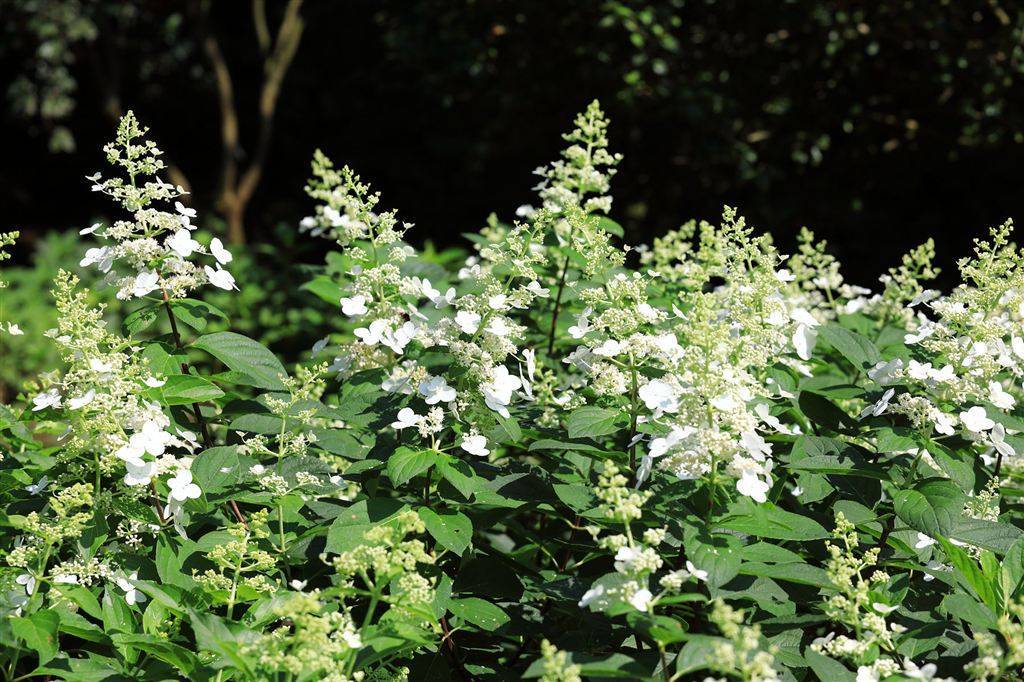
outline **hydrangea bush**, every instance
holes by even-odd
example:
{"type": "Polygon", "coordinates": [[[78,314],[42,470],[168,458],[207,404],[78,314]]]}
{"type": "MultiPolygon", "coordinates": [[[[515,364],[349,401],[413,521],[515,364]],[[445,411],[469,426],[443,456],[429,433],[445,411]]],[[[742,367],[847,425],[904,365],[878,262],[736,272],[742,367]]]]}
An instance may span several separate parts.
{"type": "MultiPolygon", "coordinates": [[[[537,207],[521,206],[511,223],[491,217],[464,264],[450,269],[409,246],[407,224],[353,171],[316,152],[307,189],[313,208],[299,230],[326,245],[326,261],[302,290],[336,307],[336,329],[289,368],[261,344],[234,331],[206,331],[227,316],[206,299],[213,288],[234,291],[233,256],[219,240],[196,240],[196,215],[182,189],[163,180],[162,153],[130,112],[105,150],[109,170],[88,177],[92,191],[109,196],[118,219],[82,230],[97,242],[81,255],[125,305],[124,323],[115,329],[71,273],[56,273],[52,293],[60,322],[36,343],[54,345],[64,364],[32,381],[14,404],[0,407],[0,666],[6,679],[385,680],[589,679],[730,680],[1012,680],[1024,667],[1024,542],[1020,504],[1024,420],[1019,405],[1024,360],[1024,254],[1011,240],[1011,223],[993,229],[958,266],[963,283],[946,295],[927,287],[938,273],[931,241],[905,255],[873,291],[848,283],[826,245],[805,229],[790,256],[728,207],[718,223],[690,222],[647,245],[627,247],[612,212],[611,182],[620,157],[608,150],[607,121],[596,102],[578,116],[559,159],[537,170],[537,207]]],[[[7,310],[2,334],[21,334],[16,310],[7,310]]]]}

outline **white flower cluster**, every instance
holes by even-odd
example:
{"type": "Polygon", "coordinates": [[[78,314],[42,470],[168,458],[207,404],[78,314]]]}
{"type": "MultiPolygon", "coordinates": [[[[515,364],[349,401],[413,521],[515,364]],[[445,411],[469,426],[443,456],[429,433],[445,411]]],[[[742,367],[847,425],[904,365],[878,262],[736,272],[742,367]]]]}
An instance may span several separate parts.
{"type": "Polygon", "coordinates": [[[454,444],[473,456],[489,455],[488,443],[478,428],[465,426],[510,417],[509,409],[517,399],[531,399],[536,364],[533,349],[518,346],[525,328],[515,319],[518,313],[529,310],[535,300],[549,296],[534,269],[543,262],[543,253],[535,249],[546,223],[515,226],[502,242],[483,249],[480,258],[467,262],[458,287],[403,272],[413,250],[400,240],[410,224],[399,224],[394,212],[375,213],[378,197],[346,167],[339,171],[318,151],[313,163],[314,177],[307,188],[310,195],[324,202],[303,225],[313,232],[336,239],[352,262],[346,292],[339,300],[342,313],[353,323],[356,341],[330,367],[343,373],[381,367],[387,373],[381,388],[391,393],[409,396],[410,404],[398,411],[391,426],[400,432],[411,428],[438,448],[443,429],[461,423],[454,444]],[[463,371],[438,376],[415,360],[425,352],[446,352],[463,371]],[[510,371],[507,362],[514,356],[517,367],[510,371]]]}
{"type": "Polygon", "coordinates": [[[133,113],[129,111],[121,120],[115,141],[105,146],[108,162],[121,168],[127,177],[103,178],[100,172],[87,177],[94,191],[108,195],[130,214],[130,219],[117,221],[106,227],[98,223],[81,230],[81,234],[92,234],[110,243],[88,249],[80,263],[82,267],[93,266],[106,275],[105,281],[117,287],[117,297],[124,300],[142,298],[159,291],[164,298],[179,299],[206,283],[228,291],[236,288],[233,275],[222,267],[232,261],[232,255],[216,237],[206,247],[194,238],[196,211],[183,205],[179,199],[186,193],[183,189],[162,181],[158,174],[165,166],[160,158],[162,154],[153,141],[144,139],[147,129],[140,126],[133,113]],[[174,212],[158,209],[156,202],[173,202],[174,212]],[[213,259],[201,265],[190,260],[198,254],[213,259]]]}
{"type": "Polygon", "coordinates": [[[55,290],[58,313],[58,327],[48,332],[68,366],[62,377],[33,398],[33,411],[51,410],[55,419],[67,420],[68,426],[62,440],[67,455],[82,454],[86,461],[95,461],[95,471],[82,474],[85,479],[95,478],[98,494],[102,475],[116,473],[118,461],[124,465],[123,483],[130,488],[145,488],[158,476],[165,477],[169,492],[163,512],[164,518],[173,519],[179,529],[185,500],[199,498],[200,491],[192,481],[189,469],[191,458],[171,455],[172,448],[193,454],[199,445],[192,431],[173,426],[158,403],[150,396],[165,384],[167,380],[153,374],[147,362],[131,342],[108,332],[102,317],[102,309],[89,306],[85,293],[75,290],[77,279],[66,273],[60,273],[55,290]]]}
{"type": "Polygon", "coordinates": [[[958,434],[977,444],[980,456],[990,464],[1020,466],[1019,456],[1007,438],[1011,422],[1002,423],[1018,402],[1021,378],[1024,374],[1024,332],[1020,331],[1024,314],[1024,255],[1008,240],[1013,226],[1008,222],[992,230],[990,241],[976,240],[975,257],[958,262],[964,283],[946,297],[922,296],[910,302],[909,307],[920,307],[904,340],[911,357],[879,362],[867,375],[880,386],[889,387],[869,415],[878,416],[888,409],[908,417],[915,427],[940,438],[958,434]]]}
{"type": "Polygon", "coordinates": [[[647,252],[641,257],[651,266],[645,273],[614,274],[600,287],[581,288],[580,295],[588,304],[568,332],[581,343],[566,361],[587,377],[586,385],[599,396],[632,395],[634,432],[630,446],[646,444],[636,476],[638,484],[646,480],[655,464],[683,480],[717,475],[720,463],[735,479],[737,491],[763,503],[772,484],[771,446],[760,433],[794,433],[795,427],[785,426],[771,413],[772,399],[793,397],[771,387],[768,369],[780,360],[804,372],[815,342],[818,320],[786,296],[787,278],[778,267],[782,260],[766,238],[753,238],[752,229],[729,208],[719,229],[704,222],[699,251],[647,252]],[[669,273],[685,272],[689,286],[669,291],[674,302],[666,311],[653,303],[671,282],[669,273]],[[688,259],[685,265],[674,260],[675,255],[688,259]],[[717,287],[704,286],[719,279],[717,287]]]}

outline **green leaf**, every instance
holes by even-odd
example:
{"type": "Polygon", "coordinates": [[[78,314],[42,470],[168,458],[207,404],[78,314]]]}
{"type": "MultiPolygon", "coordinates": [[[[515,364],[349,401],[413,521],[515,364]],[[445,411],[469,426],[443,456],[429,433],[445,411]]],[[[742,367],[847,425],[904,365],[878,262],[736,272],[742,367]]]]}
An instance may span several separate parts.
{"type": "Polygon", "coordinates": [[[913,529],[924,533],[934,538],[950,536],[962,513],[965,496],[958,486],[948,479],[930,478],[916,484],[913,489],[897,491],[894,495],[894,508],[898,517],[913,529]]]}
{"type": "Polygon", "coordinates": [[[580,452],[587,456],[591,456],[596,459],[603,459],[612,454],[608,451],[590,444],[566,441],[561,441],[550,439],[541,439],[530,444],[529,451],[537,451],[550,450],[580,452]]]}
{"type": "Polygon", "coordinates": [[[179,671],[189,675],[198,664],[198,659],[193,653],[178,645],[153,635],[118,633],[112,637],[113,641],[120,646],[129,646],[144,652],[175,667],[179,671]]]}
{"type": "Polygon", "coordinates": [[[163,404],[168,406],[189,404],[215,400],[224,396],[224,392],[218,387],[203,377],[193,375],[179,374],[168,377],[164,386],[151,389],[147,392],[156,398],[163,404]]]}
{"type": "Polygon", "coordinates": [[[52,659],[58,651],[58,645],[57,632],[60,621],[59,616],[54,611],[40,611],[25,617],[11,617],[10,622],[11,628],[14,634],[39,656],[39,664],[43,665],[52,659]]]}
{"type": "Polygon", "coordinates": [[[593,438],[614,433],[620,429],[616,424],[619,420],[620,411],[607,409],[594,406],[584,406],[571,413],[566,420],[569,438],[593,438]]]}
{"type": "Polygon", "coordinates": [[[102,628],[85,618],[81,613],[71,610],[71,604],[55,604],[49,607],[60,619],[59,633],[64,633],[81,639],[100,644],[109,645],[112,640],[103,632],[102,628]]]}
{"type": "Polygon", "coordinates": [[[510,617],[499,607],[485,600],[474,597],[460,599],[453,599],[449,605],[449,609],[453,614],[470,623],[486,631],[495,631],[510,621],[510,617]]]}
{"type": "Polygon", "coordinates": [[[983,519],[962,518],[958,521],[948,537],[1000,554],[1005,554],[1024,536],[1024,532],[1012,524],[991,521],[983,519]]]}
{"type": "Polygon", "coordinates": [[[439,463],[439,453],[433,450],[417,450],[403,446],[395,451],[388,459],[386,467],[387,473],[394,486],[400,486],[417,476],[424,473],[431,467],[439,463]]]}
{"type": "Polygon", "coordinates": [[[249,672],[250,668],[247,658],[241,655],[238,650],[238,643],[234,634],[222,620],[214,614],[191,611],[189,615],[192,628],[196,636],[196,645],[199,651],[208,651],[221,656],[229,660],[242,671],[249,672]]]}
{"type": "Polygon", "coordinates": [[[461,556],[466,549],[470,546],[473,532],[473,527],[470,519],[460,512],[446,511],[438,513],[424,506],[417,511],[427,530],[437,541],[442,546],[461,556]]]}
{"type": "Polygon", "coordinates": [[[931,440],[928,445],[927,450],[942,470],[967,493],[974,490],[976,478],[974,468],[975,455],[970,451],[955,451],[947,448],[931,440]]]}
{"type": "Polygon", "coordinates": [[[803,471],[826,475],[836,475],[857,476],[882,480],[889,480],[888,474],[879,467],[871,464],[862,459],[858,460],[847,456],[816,456],[806,458],[796,463],[790,464],[787,468],[797,471],[803,471]]]}
{"type": "Polygon", "coordinates": [[[339,305],[339,299],[346,294],[338,284],[333,281],[330,277],[321,275],[302,285],[300,289],[311,292],[324,301],[335,306],[339,305]]]}
{"type": "Polygon", "coordinates": [[[826,529],[814,520],[801,515],[785,511],[768,502],[757,505],[745,498],[731,506],[729,515],[714,525],[718,527],[755,536],[784,540],[813,540],[822,539],[828,536],[826,529]]]}
{"type": "Polygon", "coordinates": [[[133,336],[144,330],[153,324],[159,316],[160,311],[157,303],[150,303],[139,308],[128,314],[124,319],[121,326],[127,336],[133,336]]]}
{"type": "Polygon", "coordinates": [[[206,302],[193,299],[181,299],[172,301],[170,304],[174,317],[198,332],[203,332],[209,323],[218,320],[228,320],[227,315],[218,308],[206,302]]]}
{"type": "Polygon", "coordinates": [[[677,657],[675,663],[677,674],[687,674],[706,669],[716,656],[716,649],[727,641],[722,638],[698,634],[691,637],[682,648],[677,657]]]}
{"type": "Polygon", "coordinates": [[[55,583],[52,588],[68,599],[72,601],[80,607],[82,611],[97,619],[102,619],[102,610],[99,602],[89,589],[83,586],[60,583],[55,583]]]}
{"type": "Polygon", "coordinates": [[[941,537],[936,538],[953,567],[956,574],[967,587],[987,606],[994,612],[998,612],[999,606],[995,581],[986,576],[973,558],[963,550],[941,537]]]}
{"type": "Polygon", "coordinates": [[[606,216],[600,215],[602,216],[598,216],[596,226],[600,229],[617,236],[621,238],[625,236],[624,228],[620,224],[606,216]]]}
{"type": "Polygon", "coordinates": [[[281,379],[287,372],[276,356],[261,344],[245,336],[231,332],[220,332],[199,337],[191,346],[207,352],[222,362],[232,370],[244,376],[248,380],[239,382],[256,387],[273,390],[284,390],[284,385],[281,379]]]}
{"type": "Polygon", "coordinates": [[[828,589],[834,589],[834,585],[829,579],[825,570],[805,563],[786,563],[774,565],[756,562],[744,562],[739,569],[740,574],[770,578],[774,580],[778,580],[828,589]]]}
{"type": "MultiPolygon", "coordinates": [[[[33,676],[52,675],[61,680],[74,680],[74,682],[102,682],[106,680],[117,679],[121,677],[121,672],[114,659],[101,657],[91,658],[58,658],[46,666],[42,666],[33,671],[33,676]]],[[[94,653],[89,656],[96,656],[94,653]]]]}
{"type": "Polygon", "coordinates": [[[810,391],[802,391],[799,395],[799,406],[804,415],[813,422],[834,431],[841,431],[857,425],[845,412],[824,396],[810,391]]]}
{"type": "Polygon", "coordinates": [[[516,419],[511,417],[509,418],[498,416],[496,426],[486,431],[486,435],[489,441],[497,443],[505,443],[514,444],[522,440],[522,431],[516,419]]]}
{"type": "Polygon", "coordinates": [[[976,629],[990,629],[995,630],[997,626],[997,619],[994,613],[974,596],[960,591],[944,596],[941,604],[942,608],[950,615],[963,620],[976,629]]]}
{"type": "Polygon", "coordinates": [[[188,362],[188,356],[171,346],[161,342],[151,342],[146,344],[141,354],[148,362],[150,367],[156,374],[173,375],[180,373],[182,364],[188,362]]]}
{"type": "Polygon", "coordinates": [[[805,651],[805,660],[820,680],[827,680],[830,682],[855,682],[857,676],[841,663],[831,658],[816,652],[809,648],[805,651]]]}
{"type": "MultiPolygon", "coordinates": [[[[581,677],[594,680],[615,679],[648,680],[652,679],[652,664],[644,665],[626,654],[618,653],[605,656],[598,656],[581,653],[567,653],[567,664],[579,666],[581,677]]],[[[542,659],[534,662],[523,674],[523,679],[530,679],[542,677],[544,672],[544,663],[542,659]]]]}
{"type": "Polygon", "coordinates": [[[351,550],[363,543],[365,533],[372,528],[388,520],[408,507],[399,500],[388,498],[375,498],[354,503],[335,518],[328,532],[326,550],[330,553],[339,553],[351,550]]]}
{"type": "Polygon", "coordinates": [[[478,483],[471,467],[461,460],[454,460],[439,464],[438,468],[443,478],[447,481],[466,499],[470,499],[478,487],[478,483]]]}
{"type": "Polygon", "coordinates": [[[227,488],[240,482],[243,476],[239,457],[234,446],[219,446],[204,450],[195,459],[190,468],[195,482],[203,492],[209,495],[220,492],[227,488]]]}
{"type": "Polygon", "coordinates": [[[881,361],[881,353],[869,339],[853,331],[834,323],[830,323],[818,328],[818,338],[825,341],[834,348],[859,370],[869,368],[881,361]]]}
{"type": "Polygon", "coordinates": [[[687,547],[688,553],[696,567],[708,573],[707,582],[710,587],[717,588],[726,584],[734,578],[740,570],[741,558],[738,550],[723,544],[713,544],[701,542],[691,549],[687,547]]]}
{"type": "Polygon", "coordinates": [[[109,634],[116,632],[132,632],[134,628],[134,620],[131,610],[125,602],[124,593],[108,585],[104,591],[101,603],[103,625],[105,631],[109,634]]]}

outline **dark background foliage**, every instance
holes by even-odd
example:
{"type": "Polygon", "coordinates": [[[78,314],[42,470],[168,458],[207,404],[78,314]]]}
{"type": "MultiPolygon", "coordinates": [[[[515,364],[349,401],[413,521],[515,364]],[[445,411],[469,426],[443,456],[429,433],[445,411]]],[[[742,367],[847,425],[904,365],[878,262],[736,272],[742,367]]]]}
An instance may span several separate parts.
{"type": "MultiPolygon", "coordinates": [[[[865,2],[821,0],[757,3],[729,0],[612,1],[570,0],[306,0],[300,11],[306,27],[283,84],[262,179],[245,215],[246,240],[277,244],[277,223],[295,224],[310,208],[301,188],[314,147],[357,169],[405,219],[417,224],[413,240],[458,244],[461,232],[477,229],[492,210],[509,220],[516,206],[533,201],[531,170],[555,156],[574,113],[598,97],[612,118],[611,145],[625,157],[614,183],[614,214],[632,242],[648,240],[692,217],[716,219],[723,203],[738,206],[754,225],[774,233],[785,251],[803,224],[829,240],[853,281],[870,283],[908,248],[934,235],[949,284],[952,263],[986,227],[1012,216],[1018,208],[1022,146],[1022,9],[1004,0],[865,2]]],[[[222,145],[216,87],[202,37],[216,35],[233,77],[243,141],[232,152],[241,162],[251,159],[259,121],[255,109],[264,68],[250,3],[232,0],[214,3],[5,0],[2,72],[9,83],[0,173],[5,224],[32,239],[47,230],[66,230],[87,224],[105,204],[89,194],[82,176],[103,166],[99,147],[111,137],[116,113],[133,107],[193,187],[195,203],[208,217],[216,213],[222,145]],[[53,70],[40,55],[40,45],[62,50],[60,60],[73,84],[68,111],[47,112],[45,82],[53,70]],[[69,17],[95,27],[95,35],[74,39],[69,17]],[[63,28],[57,36],[39,27],[55,15],[63,28]],[[55,144],[74,150],[50,153],[55,144]]],[[[287,10],[284,0],[265,3],[272,29],[287,10]]]]}

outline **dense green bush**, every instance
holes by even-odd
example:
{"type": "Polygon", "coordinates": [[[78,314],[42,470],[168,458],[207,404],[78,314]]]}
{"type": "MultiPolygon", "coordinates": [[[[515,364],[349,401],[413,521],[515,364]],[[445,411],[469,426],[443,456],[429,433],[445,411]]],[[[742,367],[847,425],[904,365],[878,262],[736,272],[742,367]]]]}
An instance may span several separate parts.
{"type": "MultiPolygon", "coordinates": [[[[98,269],[124,321],[114,326],[74,274],[54,272],[55,326],[29,340],[56,349],[62,367],[29,381],[29,400],[0,408],[0,549],[4,555],[0,662],[7,679],[498,679],[1017,680],[1024,661],[1024,542],[1018,501],[1023,425],[1017,404],[1024,357],[1024,254],[1010,240],[1010,223],[994,229],[959,266],[964,284],[945,296],[925,287],[936,274],[930,241],[905,256],[874,293],[844,281],[838,264],[808,231],[788,257],[729,207],[718,224],[692,222],[644,247],[625,247],[611,212],[610,182],[619,157],[607,150],[606,121],[596,102],[578,117],[560,159],[539,170],[538,208],[522,206],[511,224],[492,218],[463,263],[449,253],[420,255],[403,241],[409,227],[353,172],[316,153],[307,192],[316,204],[300,231],[337,246],[298,292],[278,292],[272,280],[251,282],[258,294],[244,308],[317,302],[311,311],[271,310],[296,337],[323,323],[333,329],[289,369],[263,344],[233,330],[230,298],[248,278],[244,258],[197,231],[180,188],[163,181],[161,153],[129,112],[105,153],[117,174],[91,176],[92,190],[112,197],[124,214],[97,227],[80,266],[98,269]],[[323,318],[322,301],[341,309],[323,318]]],[[[27,337],[19,306],[7,307],[4,334],[27,337]]]]}

